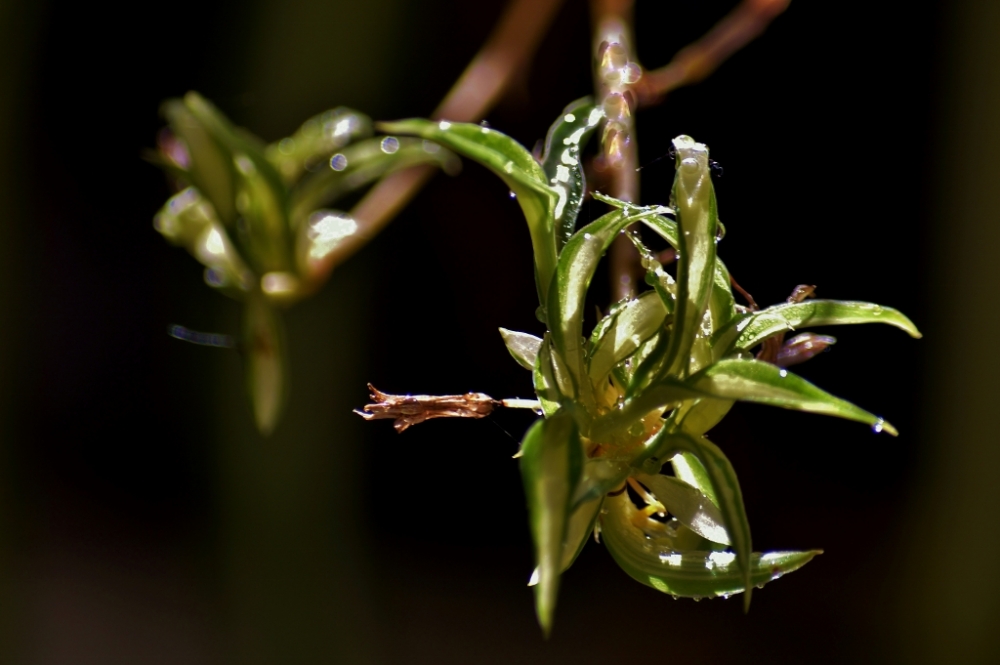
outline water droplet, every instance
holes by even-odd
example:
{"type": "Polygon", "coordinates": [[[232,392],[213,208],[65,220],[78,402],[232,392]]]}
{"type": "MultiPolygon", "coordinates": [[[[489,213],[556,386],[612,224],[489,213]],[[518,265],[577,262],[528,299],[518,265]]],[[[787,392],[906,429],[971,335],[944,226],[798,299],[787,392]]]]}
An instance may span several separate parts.
{"type": "Polygon", "coordinates": [[[512,189],[510,192],[509,190],[509,198],[512,199],[516,199],[517,195],[516,194],[512,189]]]}
{"type": "Polygon", "coordinates": [[[585,240],[589,240],[593,237],[592,234],[588,233],[584,233],[584,238],[585,240]]]}
{"type": "Polygon", "coordinates": [[[399,147],[399,141],[394,137],[387,137],[382,140],[381,145],[381,149],[384,153],[388,154],[392,154],[398,151],[399,147]]]}
{"type": "Polygon", "coordinates": [[[480,121],[480,126],[484,128],[489,128],[490,126],[489,122],[485,119],[480,121]]]}
{"type": "Polygon", "coordinates": [[[250,176],[256,173],[256,167],[250,158],[243,154],[235,155],[234,161],[238,169],[243,175],[250,176]]]}
{"type": "Polygon", "coordinates": [[[885,422],[883,418],[879,417],[875,423],[871,427],[874,433],[880,433],[883,431],[885,422]]]}
{"type": "Polygon", "coordinates": [[[702,597],[700,596],[693,596],[692,599],[695,602],[700,602],[702,599],[702,597]]]}
{"type": "Polygon", "coordinates": [[[508,174],[512,173],[513,169],[514,166],[512,161],[507,161],[504,166],[504,171],[508,174]]]}
{"type": "Polygon", "coordinates": [[[642,77],[642,70],[635,62],[629,62],[621,71],[621,84],[627,85],[636,83],[642,77]]]}
{"type": "Polygon", "coordinates": [[[218,288],[224,286],[226,282],[226,277],[223,271],[212,268],[206,268],[204,272],[204,281],[210,286],[218,288]]]}
{"type": "Polygon", "coordinates": [[[330,165],[333,170],[339,172],[344,170],[348,165],[348,161],[345,155],[338,153],[333,156],[330,161],[330,165]]]}
{"type": "Polygon", "coordinates": [[[567,122],[575,122],[576,118],[574,114],[570,113],[564,116],[564,121],[567,122]]]}
{"type": "Polygon", "coordinates": [[[439,129],[442,130],[449,130],[452,125],[452,123],[447,121],[440,121],[438,124],[439,129]]]}
{"type": "Polygon", "coordinates": [[[779,372],[779,376],[784,379],[787,375],[787,370],[783,369],[782,368],[779,372]]]}

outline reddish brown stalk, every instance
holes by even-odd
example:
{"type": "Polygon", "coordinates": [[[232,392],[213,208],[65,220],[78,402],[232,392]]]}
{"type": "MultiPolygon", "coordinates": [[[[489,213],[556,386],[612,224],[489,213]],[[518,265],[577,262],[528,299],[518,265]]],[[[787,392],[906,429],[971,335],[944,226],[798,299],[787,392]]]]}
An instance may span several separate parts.
{"type": "MultiPolygon", "coordinates": [[[[634,35],[632,30],[633,14],[633,0],[593,0],[591,5],[594,28],[594,51],[596,63],[600,64],[602,43],[622,41],[630,61],[635,61],[634,35]]],[[[639,190],[637,142],[633,118],[625,118],[627,139],[621,149],[621,161],[613,165],[605,161],[609,179],[610,195],[621,200],[633,202],[639,202],[639,190]]],[[[614,241],[609,254],[609,271],[612,281],[611,286],[612,300],[618,300],[635,294],[637,281],[642,278],[639,253],[631,242],[623,236],[614,241]]],[[[595,66],[595,89],[598,101],[603,99],[609,90],[598,74],[595,66]]]]}
{"type": "MultiPolygon", "coordinates": [[[[512,0],[490,37],[431,116],[461,122],[479,121],[495,105],[518,71],[528,64],[563,0],[512,0]]],[[[325,282],[333,268],[355,253],[380,231],[413,197],[436,171],[432,166],[419,166],[386,176],[367,193],[350,213],[358,225],[358,231],[346,239],[317,266],[310,276],[310,290],[325,282]]]]}
{"type": "Polygon", "coordinates": [[[536,400],[515,399],[497,400],[483,393],[468,393],[460,395],[398,395],[383,393],[368,383],[372,403],[355,412],[366,420],[389,419],[394,420],[394,428],[401,433],[411,426],[435,418],[482,418],[490,415],[498,407],[539,409],[540,405],[536,400]]]}
{"type": "MultiPolygon", "coordinates": [[[[761,34],[771,21],[786,10],[791,0],[745,0],[703,37],[680,51],[669,64],[659,69],[645,72],[632,88],[638,107],[657,105],[671,90],[700,81],[709,75],[730,56],[761,34]]],[[[592,0],[596,49],[609,35],[624,34],[632,61],[635,50],[631,32],[633,0],[592,0]]],[[[617,300],[634,294],[637,281],[642,277],[639,254],[631,242],[622,237],[615,240],[609,255],[612,298],[617,300]]],[[[623,163],[610,174],[610,193],[618,199],[638,202],[637,150],[634,123],[631,123],[623,163]]],[[[601,81],[596,81],[596,88],[601,96],[601,81]]]]}
{"type": "Polygon", "coordinates": [[[675,89],[701,81],[708,76],[733,54],[761,35],[771,22],[788,8],[791,0],[745,0],[711,29],[705,36],[678,52],[671,62],[664,67],[646,72],[637,85],[639,106],[649,106],[659,104],[667,94],[675,89]]]}

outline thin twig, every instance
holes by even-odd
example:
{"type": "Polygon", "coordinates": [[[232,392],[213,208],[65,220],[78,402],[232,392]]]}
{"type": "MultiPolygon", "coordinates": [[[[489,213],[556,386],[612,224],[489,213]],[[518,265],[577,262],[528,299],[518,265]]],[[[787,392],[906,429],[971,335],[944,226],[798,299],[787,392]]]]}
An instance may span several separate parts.
{"type": "MultiPolygon", "coordinates": [[[[561,5],[563,0],[512,0],[489,38],[433,113],[431,117],[462,122],[473,122],[481,119],[498,101],[516,75],[531,59],[561,5]]],[[[379,232],[415,195],[436,171],[432,166],[418,166],[386,176],[367,193],[350,213],[358,226],[358,231],[346,239],[317,266],[309,277],[311,291],[325,282],[333,268],[355,253],[379,232]]]]}
{"type": "Polygon", "coordinates": [[[368,383],[372,403],[354,412],[367,420],[384,419],[394,419],[394,428],[401,433],[411,426],[435,418],[482,418],[490,415],[498,407],[540,410],[540,401],[520,398],[497,400],[483,393],[468,393],[460,395],[399,395],[383,393],[368,383]]]}
{"type": "MultiPolygon", "coordinates": [[[[609,94],[608,86],[599,74],[602,46],[615,41],[625,48],[629,61],[635,61],[634,33],[632,29],[633,15],[633,0],[593,0],[591,5],[594,28],[595,84],[597,99],[602,100],[609,94]]],[[[619,121],[625,125],[625,141],[621,144],[617,164],[604,159],[605,166],[610,172],[610,194],[623,201],[639,202],[639,189],[637,143],[634,121],[630,113],[619,121]]],[[[618,237],[613,244],[609,256],[612,299],[617,300],[636,294],[636,280],[641,276],[639,254],[633,245],[624,237],[618,237]]]]}
{"type": "Polygon", "coordinates": [[[707,77],[735,52],[741,49],[761,34],[775,18],[784,12],[790,4],[790,0],[745,0],[718,23],[702,38],[679,51],[672,60],[664,67],[646,72],[637,86],[639,107],[656,105],[670,92],[680,87],[698,82],[707,77]]]}

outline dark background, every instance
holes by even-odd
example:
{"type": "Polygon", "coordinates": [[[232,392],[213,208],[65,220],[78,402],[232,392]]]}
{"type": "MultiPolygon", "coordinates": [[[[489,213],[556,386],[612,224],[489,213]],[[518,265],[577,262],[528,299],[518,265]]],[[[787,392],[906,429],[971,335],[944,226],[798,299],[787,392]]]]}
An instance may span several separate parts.
{"type": "MultiPolygon", "coordinates": [[[[150,219],[170,192],[161,173],[139,159],[163,123],[156,112],[162,99],[198,89],[239,124],[270,141],[291,133],[309,116],[342,103],[385,119],[429,114],[487,36],[503,3],[308,0],[117,5],[53,1],[0,4],[0,399],[0,662],[24,663],[558,663],[640,659],[644,662],[994,662],[1000,659],[997,454],[993,266],[997,237],[999,11],[985,3],[794,3],[768,31],[706,81],[637,116],[644,203],[664,202],[672,178],[669,139],[684,132],[708,144],[725,171],[716,188],[728,234],[719,249],[734,275],[762,305],[782,301],[798,283],[817,284],[822,297],[873,301],[902,309],[926,334],[919,343],[888,327],[841,328],[833,350],[799,368],[805,377],[895,423],[898,440],[843,421],[740,404],[714,434],[739,473],[758,550],[822,548],[827,552],[801,571],[756,593],[748,616],[736,601],[678,602],[629,580],[600,545],[589,545],[564,580],[553,638],[542,640],[526,585],[532,556],[514,452],[531,416],[503,412],[486,421],[435,421],[397,436],[387,422],[366,424],[349,412],[365,403],[367,380],[390,392],[452,393],[474,390],[500,396],[530,396],[530,377],[508,357],[496,327],[538,332],[528,237],[515,202],[496,178],[470,162],[456,179],[439,175],[380,237],[338,269],[320,295],[288,311],[293,400],[275,436],[262,440],[253,429],[236,352],[190,346],[166,336],[168,324],[235,334],[239,307],[203,285],[200,266],[153,231],[150,219]]],[[[568,0],[531,66],[487,120],[530,147],[567,102],[590,92],[589,18],[585,3],[568,0]]],[[[640,60],[654,68],[715,23],[735,2],[638,2],[636,26],[640,60]]]]}

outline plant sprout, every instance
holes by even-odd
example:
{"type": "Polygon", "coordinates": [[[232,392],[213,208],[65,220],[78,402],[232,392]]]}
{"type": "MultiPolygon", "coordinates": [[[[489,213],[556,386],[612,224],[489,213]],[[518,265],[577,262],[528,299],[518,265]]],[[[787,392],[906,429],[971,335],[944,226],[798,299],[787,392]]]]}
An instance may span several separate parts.
{"type": "MultiPolygon", "coordinates": [[[[384,131],[432,140],[491,169],[516,194],[532,239],[539,302],[538,317],[548,330],[543,337],[500,329],[508,349],[516,361],[532,372],[538,407],[544,415],[524,436],[519,454],[537,565],[531,577],[539,622],[547,634],[551,629],[560,575],[571,565],[591,533],[600,538],[620,566],[636,580],[676,597],[725,597],[742,592],[748,609],[751,589],[800,568],[820,551],[754,553],[746,511],[735,472],[726,455],[705,436],[739,400],[852,419],[895,436],[897,430],[883,419],[826,392],[775,363],[752,357],[754,347],[765,345],[761,357],[781,355],[785,365],[801,362],[831,343],[832,338],[806,334],[773,351],[773,341],[805,326],[885,322],[919,338],[918,329],[897,310],[863,302],[807,300],[813,287],[800,287],[788,302],[757,311],[736,304],[728,271],[716,252],[722,236],[707,147],[684,135],[674,139],[676,174],[669,206],[640,206],[594,193],[613,210],[580,229],[573,231],[584,188],[580,146],[604,114],[587,99],[569,105],[550,130],[540,163],[522,146],[496,130],[472,124],[410,120],[378,125],[384,131]],[[584,302],[598,263],[622,233],[638,249],[648,290],[615,303],[589,332],[583,328],[584,302]],[[673,247],[677,263],[673,277],[630,225],[639,223],[673,247]]],[[[407,413],[384,407],[386,395],[373,395],[377,402],[361,413],[368,418],[401,418],[407,413]]],[[[409,416],[434,407],[434,397],[411,398],[409,416]]]]}
{"type": "Polygon", "coordinates": [[[309,119],[294,135],[269,145],[235,126],[198,93],[188,93],[183,99],[166,101],[162,110],[170,126],[160,136],[159,151],[149,157],[178,181],[182,190],[166,202],[154,220],[154,226],[168,241],[186,248],[205,268],[206,284],[244,303],[243,351],[246,362],[246,383],[258,429],[268,435],[277,423],[288,392],[287,365],[282,321],[279,311],[314,291],[322,281],[322,263],[359,230],[357,222],[346,213],[324,207],[396,170],[430,163],[452,171],[459,166],[454,154],[419,139],[372,136],[372,121],[361,113],[340,107],[309,119]]]}
{"type": "MultiPolygon", "coordinates": [[[[170,241],[187,249],[204,265],[207,284],[244,303],[244,332],[238,345],[246,359],[246,380],[258,429],[266,435],[276,426],[289,390],[280,309],[316,291],[336,265],[376,233],[438,167],[454,172],[459,154],[492,170],[516,196],[530,234],[542,337],[500,328],[507,350],[532,376],[535,398],[498,400],[481,393],[442,396],[386,394],[370,386],[373,402],[357,413],[368,419],[393,419],[398,431],[440,416],[482,418],[498,407],[531,408],[543,416],[525,434],[518,454],[535,552],[534,586],[537,617],[546,636],[551,631],[560,579],[593,533],[630,577],[674,597],[712,598],[742,593],[748,610],[752,589],[806,565],[820,550],[755,553],[738,478],[725,453],[705,436],[739,400],[855,420],[895,437],[896,429],[881,418],[815,386],[785,369],[833,345],[835,338],[804,331],[785,343],[785,334],[813,326],[885,322],[919,338],[915,325],[897,310],[869,303],[812,299],[814,287],[802,284],[784,303],[761,309],[732,279],[716,251],[723,236],[707,147],[685,135],[673,139],[676,173],[667,205],[638,206],[633,110],[661,101],[668,92],[704,77],[785,9],[789,0],[745,0],[702,39],[682,50],[667,66],[644,74],[631,45],[629,0],[595,0],[594,78],[597,102],[588,97],[568,105],[550,129],[538,156],[499,131],[474,123],[491,106],[536,45],[559,4],[558,0],[514,0],[495,32],[430,118],[378,123],[355,111],[339,107],[308,120],[295,134],[269,145],[238,128],[196,92],[163,105],[168,126],[152,159],[174,177],[180,191],[157,214],[154,226],[170,241]],[[599,263],[609,254],[616,300],[589,331],[583,327],[588,291],[599,263]],[[604,173],[611,196],[587,189],[582,152],[593,134],[601,137],[594,170],[604,173]],[[606,214],[578,229],[578,215],[587,195],[610,207],[606,214]],[[326,207],[375,182],[350,214],[326,207]],[[659,254],[651,250],[641,230],[672,248],[659,254]],[[747,300],[737,305],[734,289],[747,300]]],[[[178,327],[177,337],[200,343],[216,339],[178,327]]]]}

